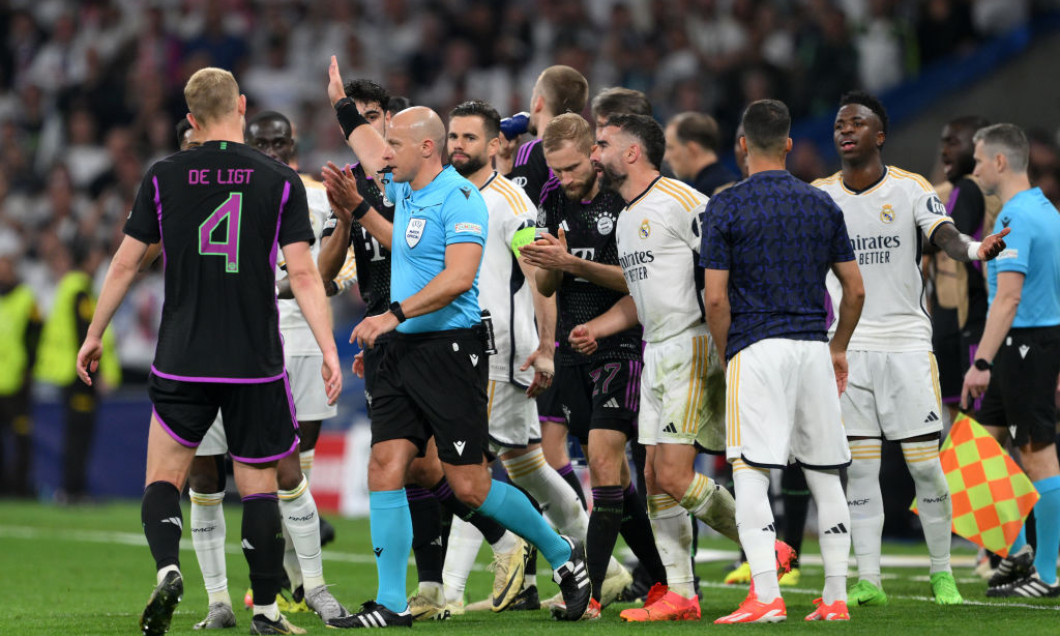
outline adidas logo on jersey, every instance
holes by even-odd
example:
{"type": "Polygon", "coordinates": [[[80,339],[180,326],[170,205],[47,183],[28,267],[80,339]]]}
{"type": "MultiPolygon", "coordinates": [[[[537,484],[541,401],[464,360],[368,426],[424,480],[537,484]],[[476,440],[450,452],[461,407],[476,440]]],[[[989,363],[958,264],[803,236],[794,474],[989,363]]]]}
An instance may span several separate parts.
{"type": "Polygon", "coordinates": [[[241,547],[245,550],[255,550],[255,547],[245,538],[243,538],[241,543],[241,547]]]}
{"type": "Polygon", "coordinates": [[[927,423],[939,421],[939,418],[937,414],[933,411],[932,410],[924,421],[924,423],[927,423]]]}
{"type": "Polygon", "coordinates": [[[676,427],[672,421],[663,428],[663,432],[670,434],[676,434],[677,432],[676,427]]]}
{"type": "Polygon", "coordinates": [[[844,524],[840,523],[825,531],[824,534],[847,534],[848,532],[844,524]]]}
{"type": "Polygon", "coordinates": [[[775,533],[775,525],[771,523],[765,527],[761,528],[763,532],[771,532],[775,533]]]}
{"type": "Polygon", "coordinates": [[[603,404],[603,408],[611,408],[616,409],[621,408],[619,404],[616,399],[612,397],[603,404]]]}

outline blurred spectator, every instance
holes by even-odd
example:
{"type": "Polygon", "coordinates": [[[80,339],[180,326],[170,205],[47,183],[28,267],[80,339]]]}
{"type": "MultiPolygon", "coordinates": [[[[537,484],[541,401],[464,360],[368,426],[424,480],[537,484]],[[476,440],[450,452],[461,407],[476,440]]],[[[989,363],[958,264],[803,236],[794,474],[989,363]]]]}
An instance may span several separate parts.
{"type": "Polygon", "coordinates": [[[34,489],[31,475],[32,463],[32,423],[30,402],[33,370],[41,328],[41,317],[32,290],[18,277],[16,253],[9,252],[0,255],[0,358],[3,362],[0,366],[0,495],[12,495],[22,497],[33,497],[34,489]]]}
{"type": "Polygon", "coordinates": [[[63,486],[57,497],[64,503],[77,503],[84,499],[88,491],[87,477],[98,408],[98,392],[118,385],[121,379],[112,331],[104,339],[104,356],[99,368],[101,381],[88,386],[76,377],[76,356],[81,343],[84,339],[95,308],[92,277],[104,256],[100,248],[85,241],[78,241],[71,252],[62,256],[67,267],[59,282],[53,306],[42,330],[35,374],[37,379],[57,386],[61,389],[65,415],[65,429],[63,459],[63,486]]]}

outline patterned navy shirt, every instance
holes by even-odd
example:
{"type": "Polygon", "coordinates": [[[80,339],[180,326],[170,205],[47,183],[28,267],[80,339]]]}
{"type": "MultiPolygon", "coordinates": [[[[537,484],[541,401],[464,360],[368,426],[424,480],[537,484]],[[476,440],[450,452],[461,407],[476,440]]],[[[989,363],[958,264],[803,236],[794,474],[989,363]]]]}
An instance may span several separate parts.
{"type": "Polygon", "coordinates": [[[826,324],[825,276],[833,263],[854,260],[842,212],[827,194],[795,178],[785,171],[768,171],[755,174],[711,198],[706,209],[700,262],[706,269],[729,270],[729,297],[732,318],[725,357],[729,360],[739,351],[758,341],[771,338],[827,341],[826,324]]]}

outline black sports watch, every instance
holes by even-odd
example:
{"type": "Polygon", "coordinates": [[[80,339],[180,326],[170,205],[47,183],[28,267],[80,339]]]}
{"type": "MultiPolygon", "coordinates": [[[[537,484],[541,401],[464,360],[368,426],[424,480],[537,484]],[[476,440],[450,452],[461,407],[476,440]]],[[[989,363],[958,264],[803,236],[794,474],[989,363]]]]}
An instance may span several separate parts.
{"type": "Polygon", "coordinates": [[[981,371],[988,371],[992,369],[992,363],[982,358],[976,358],[973,363],[975,368],[981,371]]]}
{"type": "Polygon", "coordinates": [[[406,318],[402,309],[400,302],[394,300],[389,306],[389,311],[398,319],[399,323],[405,322],[406,318]]]}

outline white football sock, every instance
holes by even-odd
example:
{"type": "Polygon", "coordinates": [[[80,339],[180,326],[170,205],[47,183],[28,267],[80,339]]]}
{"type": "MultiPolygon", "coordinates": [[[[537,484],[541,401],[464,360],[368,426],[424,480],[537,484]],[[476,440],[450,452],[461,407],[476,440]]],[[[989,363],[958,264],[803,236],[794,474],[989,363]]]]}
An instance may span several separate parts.
{"type": "Polygon", "coordinates": [[[582,507],[579,498],[573,489],[558,472],[548,465],[541,448],[536,448],[525,455],[505,460],[503,464],[512,482],[526,491],[542,506],[544,514],[550,523],[562,534],[584,540],[588,530],[588,515],[582,507]]]}
{"type": "Polygon", "coordinates": [[[906,465],[914,481],[919,515],[930,557],[930,573],[951,572],[950,559],[952,524],[952,504],[947,480],[942,469],[938,451],[939,447],[936,440],[920,442],[902,442],[901,446],[906,465]]]}
{"type": "Polygon", "coordinates": [[[882,442],[878,439],[861,439],[849,441],[852,462],[849,468],[846,498],[848,503],[851,522],[851,535],[857,567],[859,580],[866,580],[882,588],[880,570],[882,532],[884,521],[884,510],[879,478],[882,442]]]}
{"type": "Polygon", "coordinates": [[[189,490],[191,502],[190,520],[192,541],[210,603],[222,602],[231,605],[231,601],[227,587],[227,578],[225,552],[226,524],[222,504],[225,493],[199,493],[189,490]]]}
{"type": "Polygon", "coordinates": [[[483,534],[472,525],[454,516],[449,536],[443,569],[443,578],[446,603],[456,603],[462,601],[467,580],[483,541],[483,534]]]}
{"type": "Polygon", "coordinates": [[[301,568],[295,548],[289,531],[285,523],[281,525],[285,542],[284,547],[283,564],[284,570],[289,579],[292,592],[303,585],[303,581],[301,568]]]}
{"type": "Polygon", "coordinates": [[[680,500],[680,505],[713,529],[735,542],[740,543],[740,536],[736,527],[735,512],[735,503],[732,495],[713,480],[700,473],[696,472],[688,488],[680,500]]]}
{"type": "Polygon", "coordinates": [[[692,521],[688,512],[668,494],[648,495],[647,501],[648,513],[658,553],[666,572],[667,582],[670,590],[683,597],[690,598],[694,596],[694,576],[691,563],[692,521]]]}
{"type": "Polygon", "coordinates": [[[838,470],[821,470],[803,469],[807,484],[813,496],[818,512],[819,541],[824,568],[825,582],[822,598],[824,603],[829,605],[839,600],[846,601],[846,585],[850,545],[850,514],[843,492],[838,470]]]}
{"type": "Polygon", "coordinates": [[[775,550],[776,534],[773,516],[768,497],[770,482],[769,470],[750,467],[740,459],[733,463],[733,475],[736,492],[735,513],[740,542],[747,556],[759,601],[769,604],[781,595],[777,579],[775,550]]]}
{"type": "Polygon", "coordinates": [[[315,456],[315,449],[312,449],[300,452],[299,456],[302,473],[307,481],[311,479],[311,472],[313,467],[315,456]]]}
{"type": "Polygon", "coordinates": [[[307,479],[303,475],[303,479],[297,488],[289,491],[283,490],[278,491],[279,506],[283,524],[289,534],[297,556],[302,575],[304,589],[309,590],[324,585],[319,526],[319,518],[315,502],[309,490],[307,479]]]}

